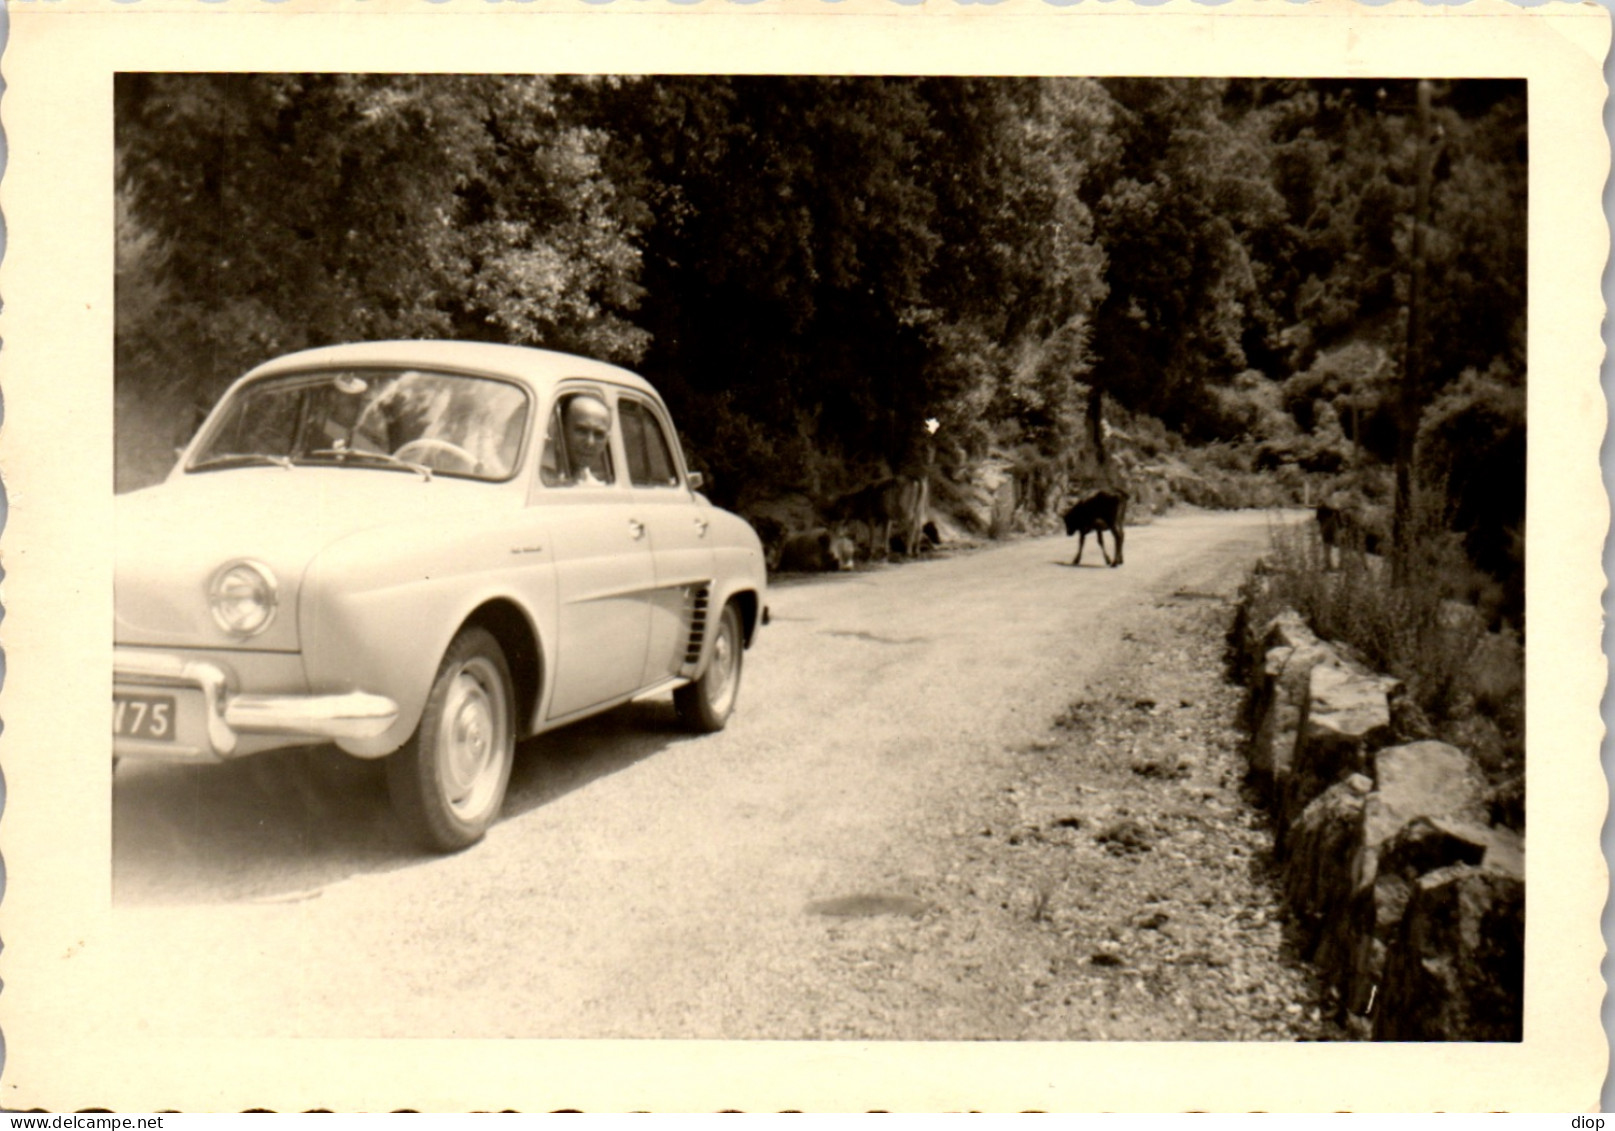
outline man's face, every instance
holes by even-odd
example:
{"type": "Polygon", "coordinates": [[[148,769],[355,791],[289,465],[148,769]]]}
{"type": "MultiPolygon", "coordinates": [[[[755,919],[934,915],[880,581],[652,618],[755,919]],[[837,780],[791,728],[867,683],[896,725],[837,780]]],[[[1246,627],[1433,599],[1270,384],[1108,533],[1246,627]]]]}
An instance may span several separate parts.
{"type": "Polygon", "coordinates": [[[566,427],[568,448],[578,465],[598,469],[600,458],[607,445],[611,415],[605,405],[593,397],[578,396],[568,404],[566,412],[566,427]]]}

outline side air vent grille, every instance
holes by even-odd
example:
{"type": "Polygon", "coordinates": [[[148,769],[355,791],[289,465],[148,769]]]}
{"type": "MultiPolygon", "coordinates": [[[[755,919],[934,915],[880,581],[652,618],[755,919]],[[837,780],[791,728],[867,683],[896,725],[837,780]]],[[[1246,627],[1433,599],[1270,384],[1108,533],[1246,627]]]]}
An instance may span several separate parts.
{"type": "Polygon", "coordinates": [[[690,627],[684,662],[686,666],[693,666],[699,662],[707,633],[710,586],[706,584],[687,586],[685,601],[686,616],[690,627]]]}

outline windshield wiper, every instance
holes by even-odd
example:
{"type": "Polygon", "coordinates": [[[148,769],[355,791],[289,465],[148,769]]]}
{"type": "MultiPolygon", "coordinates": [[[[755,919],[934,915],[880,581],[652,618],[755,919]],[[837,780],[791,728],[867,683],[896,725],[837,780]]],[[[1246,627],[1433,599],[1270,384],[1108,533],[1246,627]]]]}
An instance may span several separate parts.
{"type": "Polygon", "coordinates": [[[272,455],[265,453],[232,453],[209,458],[192,465],[188,470],[193,472],[247,466],[269,465],[291,470],[294,466],[293,461],[287,457],[272,455]]]}
{"type": "Polygon", "coordinates": [[[363,460],[375,462],[385,466],[419,473],[428,483],[433,477],[432,469],[422,464],[402,459],[390,453],[359,449],[342,448],[338,449],[322,449],[307,453],[307,458],[331,457],[344,464],[352,460],[363,460]]]}

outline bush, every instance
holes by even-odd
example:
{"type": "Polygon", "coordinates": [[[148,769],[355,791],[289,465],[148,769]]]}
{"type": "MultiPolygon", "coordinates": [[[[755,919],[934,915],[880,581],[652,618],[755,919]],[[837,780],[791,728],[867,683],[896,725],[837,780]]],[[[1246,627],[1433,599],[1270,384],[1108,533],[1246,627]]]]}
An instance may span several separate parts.
{"type": "Polygon", "coordinates": [[[1492,632],[1473,599],[1486,585],[1468,561],[1458,535],[1444,528],[1440,498],[1426,491],[1416,498],[1411,523],[1413,548],[1397,578],[1389,559],[1353,550],[1338,550],[1338,563],[1332,562],[1314,522],[1274,529],[1260,604],[1248,613],[1251,623],[1263,623],[1286,605],[1300,613],[1320,637],[1346,646],[1371,667],[1395,676],[1444,737],[1458,745],[1473,746],[1475,733],[1495,734],[1483,762],[1497,780],[1524,765],[1524,653],[1519,638],[1512,631],[1492,632]]]}
{"type": "Polygon", "coordinates": [[[1446,522],[1461,534],[1468,558],[1500,585],[1502,613],[1517,624],[1523,622],[1526,427],[1524,391],[1500,368],[1482,374],[1471,370],[1441,394],[1424,413],[1418,438],[1417,458],[1420,474],[1428,480],[1441,480],[1449,485],[1446,522]]]}
{"type": "Polygon", "coordinates": [[[1285,409],[1283,402],[1283,386],[1256,370],[1245,370],[1226,388],[1214,388],[1210,391],[1222,404],[1222,412],[1226,419],[1239,422],[1238,431],[1259,441],[1273,441],[1288,442],[1298,436],[1298,428],[1293,418],[1285,409]]]}

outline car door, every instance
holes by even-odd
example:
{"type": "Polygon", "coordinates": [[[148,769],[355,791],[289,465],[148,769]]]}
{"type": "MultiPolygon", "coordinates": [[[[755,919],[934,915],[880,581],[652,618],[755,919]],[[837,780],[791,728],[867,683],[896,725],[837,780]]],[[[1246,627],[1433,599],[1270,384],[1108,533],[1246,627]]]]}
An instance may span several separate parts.
{"type": "Polygon", "coordinates": [[[678,673],[689,661],[692,620],[703,611],[715,616],[716,610],[704,610],[715,567],[709,536],[709,508],[696,501],[685,480],[674,434],[662,408],[649,398],[623,392],[619,397],[616,416],[620,423],[634,516],[644,523],[649,533],[656,585],[650,604],[649,642],[643,676],[643,685],[650,686],[678,673]]]}
{"type": "Polygon", "coordinates": [[[552,647],[553,687],[548,716],[552,721],[631,694],[643,685],[655,576],[648,526],[634,514],[635,502],[620,469],[621,443],[614,415],[604,465],[587,474],[575,465],[568,450],[566,418],[573,397],[593,397],[609,405],[607,391],[596,386],[562,388],[549,418],[534,499],[543,512],[553,545],[557,584],[557,635],[552,647]]]}

